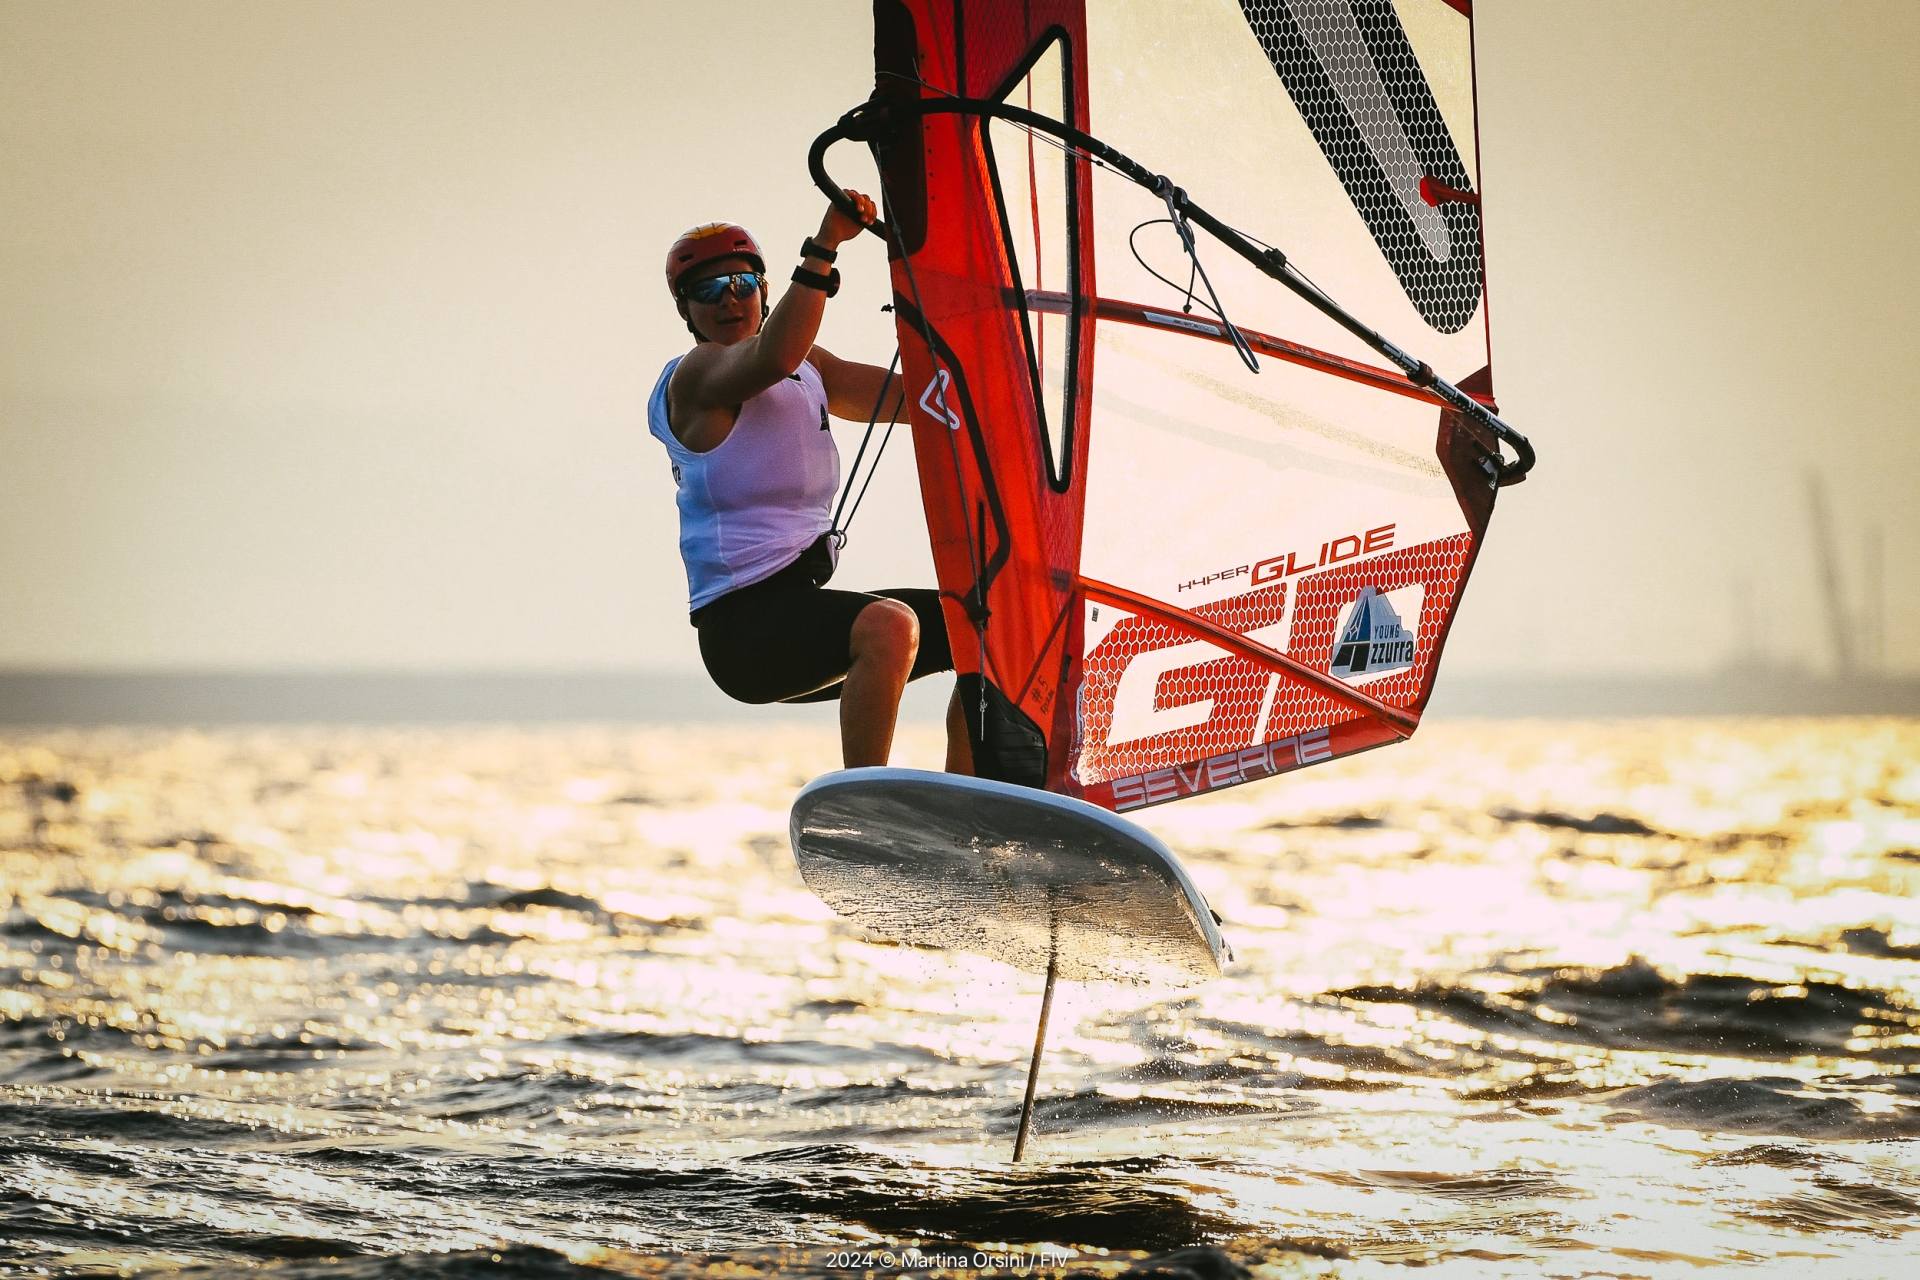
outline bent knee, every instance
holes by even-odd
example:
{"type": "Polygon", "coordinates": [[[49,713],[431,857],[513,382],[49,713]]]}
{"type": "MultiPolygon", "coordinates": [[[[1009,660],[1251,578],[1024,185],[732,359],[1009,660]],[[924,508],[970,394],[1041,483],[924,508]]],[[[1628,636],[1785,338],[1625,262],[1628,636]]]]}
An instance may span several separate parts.
{"type": "Polygon", "coordinates": [[[850,648],[855,655],[876,651],[891,654],[904,654],[910,662],[917,650],[919,637],[919,623],[917,615],[911,607],[897,600],[881,598],[866,606],[856,618],[850,637],[850,648]]]}

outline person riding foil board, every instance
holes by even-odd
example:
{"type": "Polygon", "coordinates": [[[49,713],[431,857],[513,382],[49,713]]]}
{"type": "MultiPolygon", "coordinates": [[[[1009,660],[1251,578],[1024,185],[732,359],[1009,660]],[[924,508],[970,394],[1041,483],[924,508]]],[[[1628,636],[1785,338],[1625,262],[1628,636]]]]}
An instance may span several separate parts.
{"type": "MultiPolygon", "coordinates": [[[[677,487],[681,551],[688,576],[691,615],[706,668],[720,690],[746,704],[839,700],[844,766],[886,765],[905,683],[954,668],[937,589],[899,588],[868,593],[825,589],[839,557],[831,520],[841,467],[828,416],[870,422],[875,409],[897,415],[902,388],[883,368],[838,358],[814,343],[827,301],[838,290],[837,249],[863,226],[830,206],[778,306],[769,306],[765,257],[749,232],[732,223],[709,223],[682,234],[667,253],[666,281],[696,345],[666,364],[648,401],[649,430],[668,451],[677,487]]],[[[971,754],[956,691],[948,709],[947,771],[971,773],[971,754]]],[[[865,223],[876,217],[872,199],[848,190],[865,223]]]]}

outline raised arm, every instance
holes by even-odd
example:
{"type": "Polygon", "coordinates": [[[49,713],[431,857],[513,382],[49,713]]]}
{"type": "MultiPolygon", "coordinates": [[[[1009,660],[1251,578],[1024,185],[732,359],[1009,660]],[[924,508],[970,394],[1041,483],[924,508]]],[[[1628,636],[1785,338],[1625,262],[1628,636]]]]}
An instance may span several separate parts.
{"type": "Polygon", "coordinates": [[[904,384],[900,373],[896,370],[889,384],[887,370],[877,366],[840,359],[822,347],[814,346],[808,358],[820,374],[827,393],[829,412],[835,417],[864,423],[870,420],[886,421],[904,412],[904,384]],[[884,387],[886,395],[885,402],[879,403],[884,387]]]}
{"type": "MultiPolygon", "coordinates": [[[[683,299],[690,320],[707,338],[680,360],[668,388],[669,423],[676,437],[689,447],[703,452],[717,446],[730,433],[738,405],[797,371],[813,346],[826,303],[825,291],[797,284],[788,288],[758,331],[736,341],[725,341],[724,328],[745,319],[738,313],[745,307],[757,314],[760,298],[738,299],[727,295],[711,307],[683,299]]],[[[859,233],[861,227],[830,206],[814,239],[830,251],[859,233]]],[[[831,268],[825,260],[810,256],[801,263],[806,270],[825,277],[831,268]]],[[[848,191],[869,222],[876,214],[871,198],[848,191]]]]}

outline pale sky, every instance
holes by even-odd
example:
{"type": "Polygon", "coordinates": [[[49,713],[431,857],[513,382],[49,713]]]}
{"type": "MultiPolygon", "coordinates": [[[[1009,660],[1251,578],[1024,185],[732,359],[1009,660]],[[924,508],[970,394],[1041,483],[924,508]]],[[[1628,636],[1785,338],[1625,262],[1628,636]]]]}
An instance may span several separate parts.
{"type": "MultiPolygon", "coordinates": [[[[689,224],[724,217],[747,223],[781,264],[820,217],[804,164],[808,142],[871,87],[869,6],[862,3],[313,3],[0,4],[0,667],[698,669],[664,452],[646,433],[644,402],[662,363],[687,345],[660,276],[666,244],[689,224]]],[[[1535,477],[1504,495],[1448,650],[1447,670],[1471,675],[1709,670],[1737,648],[1735,584],[1751,583],[1775,655],[1825,657],[1803,473],[1824,471],[1854,592],[1869,526],[1884,536],[1891,665],[1920,669],[1920,445],[1910,387],[1920,363],[1920,110],[1912,93],[1920,4],[1481,0],[1477,5],[1480,141],[1496,385],[1504,414],[1539,446],[1535,477]]],[[[905,431],[859,517],[836,587],[933,583],[905,431]]],[[[847,286],[829,308],[822,344],[884,365],[893,348],[882,245],[871,237],[842,255],[847,286]]],[[[840,148],[835,169],[859,179],[858,149],[840,148]]],[[[1137,157],[1177,175],[1179,157],[1137,157]]]]}

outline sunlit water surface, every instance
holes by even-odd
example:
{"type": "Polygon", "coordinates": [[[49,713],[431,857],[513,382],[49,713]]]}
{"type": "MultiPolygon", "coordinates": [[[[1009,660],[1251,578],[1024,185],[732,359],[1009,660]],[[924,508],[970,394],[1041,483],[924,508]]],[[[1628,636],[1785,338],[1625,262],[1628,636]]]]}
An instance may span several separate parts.
{"type": "MultiPolygon", "coordinates": [[[[834,736],[812,729],[75,731],[1,736],[0,1273],[274,1265],[287,1275],[842,1274],[845,1266],[1116,1275],[1153,1253],[1207,1243],[1188,1274],[1385,1275],[1697,1276],[1704,1270],[1827,1276],[1912,1275],[1920,1248],[1920,863],[1920,723],[1837,721],[1430,725],[1410,745],[1147,813],[1221,914],[1238,959],[1223,979],[1189,991],[1062,985],[1028,1164],[1008,1165],[1041,980],[966,956],[880,944],[830,914],[797,879],[784,831],[795,789],[834,763],[834,736]]],[[[914,735],[895,760],[933,766],[939,743],[914,735]]]]}

